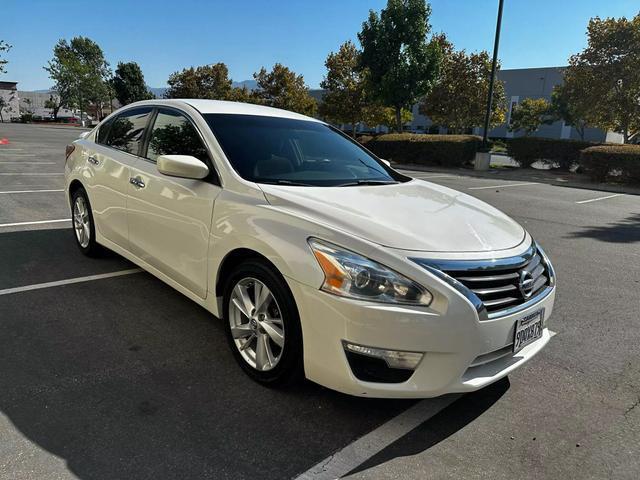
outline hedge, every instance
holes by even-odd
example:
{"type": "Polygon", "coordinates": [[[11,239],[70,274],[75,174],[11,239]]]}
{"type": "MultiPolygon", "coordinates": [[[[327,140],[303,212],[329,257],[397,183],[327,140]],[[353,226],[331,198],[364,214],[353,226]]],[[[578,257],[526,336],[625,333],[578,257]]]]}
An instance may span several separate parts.
{"type": "Polygon", "coordinates": [[[640,183],[640,145],[602,145],[600,146],[594,146],[584,149],[581,153],[579,161],[581,166],[588,175],[595,181],[602,182],[606,180],[610,177],[617,180],[627,183],[640,183]]]}
{"type": "Polygon", "coordinates": [[[511,157],[522,167],[529,168],[534,163],[539,160],[552,166],[558,165],[560,169],[569,170],[572,166],[578,162],[581,150],[597,145],[596,143],[565,139],[554,139],[535,137],[519,137],[507,140],[507,154],[511,157]]]}
{"type": "Polygon", "coordinates": [[[469,135],[435,135],[403,133],[401,134],[386,134],[373,137],[362,136],[358,139],[364,146],[380,157],[392,161],[405,164],[409,163],[426,165],[449,166],[459,167],[474,160],[477,151],[481,144],[481,137],[469,135]]]}

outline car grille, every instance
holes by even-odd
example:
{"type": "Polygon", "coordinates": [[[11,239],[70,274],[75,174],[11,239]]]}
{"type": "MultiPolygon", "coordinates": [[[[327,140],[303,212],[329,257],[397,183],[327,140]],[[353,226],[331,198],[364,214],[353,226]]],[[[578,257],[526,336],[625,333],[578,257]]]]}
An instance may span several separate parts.
{"type": "Polygon", "coordinates": [[[492,313],[510,307],[521,304],[540,293],[549,283],[549,276],[540,254],[536,251],[533,257],[523,265],[514,267],[504,268],[499,267],[485,269],[478,271],[464,271],[448,270],[443,272],[459,281],[474,293],[482,302],[488,312],[492,313]]]}
{"type": "Polygon", "coordinates": [[[539,247],[533,244],[526,252],[519,256],[501,259],[472,261],[458,260],[412,259],[419,264],[448,282],[470,300],[481,315],[481,319],[494,318],[512,312],[520,307],[524,308],[549,292],[554,283],[554,273],[552,267],[539,247]]]}

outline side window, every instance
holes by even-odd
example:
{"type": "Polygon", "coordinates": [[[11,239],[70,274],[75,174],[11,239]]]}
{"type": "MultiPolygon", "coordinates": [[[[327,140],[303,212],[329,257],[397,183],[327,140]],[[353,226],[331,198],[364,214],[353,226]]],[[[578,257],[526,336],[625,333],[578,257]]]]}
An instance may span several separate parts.
{"type": "Polygon", "coordinates": [[[195,157],[204,162],[207,163],[208,156],[207,151],[195,128],[185,116],[176,111],[159,109],[154,125],[150,134],[148,148],[146,157],[155,162],[158,156],[174,154],[179,155],[189,155],[195,157]]]}
{"type": "Polygon", "coordinates": [[[106,122],[103,123],[99,128],[96,143],[105,145],[106,143],[106,139],[107,135],[109,132],[110,127],[114,120],[112,117],[111,119],[106,122]]]}
{"type": "Polygon", "coordinates": [[[116,117],[108,131],[105,144],[112,147],[126,152],[131,154],[138,155],[141,142],[143,138],[144,131],[152,110],[152,108],[144,108],[134,109],[124,112],[116,117]]]}

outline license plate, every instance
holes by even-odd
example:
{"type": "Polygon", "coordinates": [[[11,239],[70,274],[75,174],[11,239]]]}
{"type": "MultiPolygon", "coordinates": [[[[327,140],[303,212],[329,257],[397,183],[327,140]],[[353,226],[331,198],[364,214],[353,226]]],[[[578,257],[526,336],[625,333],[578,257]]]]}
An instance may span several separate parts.
{"type": "Polygon", "coordinates": [[[527,345],[542,337],[543,327],[544,309],[542,309],[517,320],[515,330],[513,351],[516,353],[527,345]]]}

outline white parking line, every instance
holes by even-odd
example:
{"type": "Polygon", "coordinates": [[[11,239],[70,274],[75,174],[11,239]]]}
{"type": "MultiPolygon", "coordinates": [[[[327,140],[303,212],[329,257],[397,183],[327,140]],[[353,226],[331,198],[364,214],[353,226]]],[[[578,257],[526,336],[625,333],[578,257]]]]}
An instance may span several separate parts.
{"type": "Polygon", "coordinates": [[[37,154],[32,154],[14,153],[8,153],[0,152],[0,156],[6,156],[25,157],[35,157],[36,155],[37,154]]]}
{"type": "Polygon", "coordinates": [[[66,190],[62,189],[43,189],[41,190],[28,190],[0,191],[0,194],[14,194],[33,193],[40,193],[59,192],[63,192],[66,190]]]}
{"type": "Polygon", "coordinates": [[[479,187],[469,187],[469,190],[474,190],[491,189],[498,188],[513,187],[531,185],[536,185],[540,183],[538,182],[527,182],[525,183],[504,184],[500,185],[485,186],[479,187]]]}
{"type": "Polygon", "coordinates": [[[585,200],[574,202],[577,204],[582,204],[589,203],[597,201],[604,200],[621,196],[625,195],[623,194],[613,194],[611,195],[585,200]]]}
{"type": "Polygon", "coordinates": [[[54,220],[46,220],[38,221],[22,222],[10,223],[0,224],[0,227],[10,227],[30,225],[44,224],[53,223],[67,222],[71,222],[71,219],[58,219],[54,220]]]}
{"type": "Polygon", "coordinates": [[[62,176],[65,174],[63,173],[41,173],[38,172],[34,173],[0,173],[0,175],[7,176],[62,176]]]}
{"type": "Polygon", "coordinates": [[[453,394],[433,399],[421,400],[407,410],[388,421],[336,453],[328,457],[297,477],[296,480],[332,480],[342,477],[355,468],[441,411],[463,395],[453,394]]]}
{"type": "Polygon", "coordinates": [[[60,286],[97,280],[132,274],[142,272],[143,270],[139,268],[125,270],[82,277],[79,277],[63,280],[43,283],[5,289],[0,290],[0,296],[34,290],[60,286]]]}

